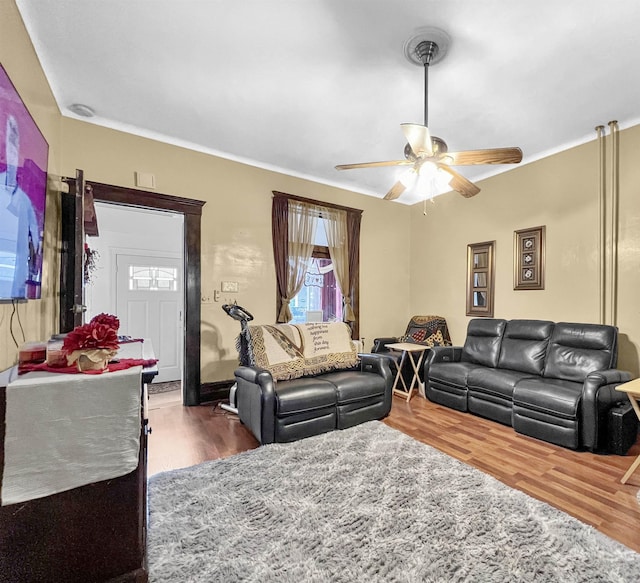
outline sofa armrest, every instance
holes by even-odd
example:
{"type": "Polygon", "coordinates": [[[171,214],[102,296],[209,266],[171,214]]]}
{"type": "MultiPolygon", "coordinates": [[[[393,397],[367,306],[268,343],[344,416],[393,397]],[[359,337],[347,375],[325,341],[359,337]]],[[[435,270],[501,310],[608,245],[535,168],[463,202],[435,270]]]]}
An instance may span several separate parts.
{"type": "Polygon", "coordinates": [[[436,346],[431,348],[426,357],[425,364],[431,364],[441,362],[458,362],[461,360],[462,352],[462,347],[452,346],[436,346]]]}
{"type": "Polygon", "coordinates": [[[582,444],[592,451],[598,449],[604,437],[599,431],[600,427],[606,427],[604,416],[615,403],[625,400],[625,395],[615,390],[617,386],[631,380],[632,376],[629,372],[616,369],[608,369],[592,372],[586,378],[583,386],[582,399],[582,444]]]}
{"type": "Polygon", "coordinates": [[[238,415],[242,423],[248,427],[261,444],[271,443],[275,442],[275,414],[276,410],[275,389],[275,384],[270,372],[262,368],[242,366],[235,370],[235,375],[237,384],[236,395],[236,405],[238,409],[238,415]]]}
{"type": "Polygon", "coordinates": [[[423,374],[424,382],[427,383],[429,378],[429,370],[432,364],[439,363],[454,362],[458,362],[461,360],[462,352],[462,347],[456,346],[436,346],[427,351],[423,365],[423,374]]]}
{"type": "Polygon", "coordinates": [[[380,338],[376,338],[373,340],[374,344],[371,350],[372,353],[379,353],[390,352],[386,348],[386,344],[395,343],[399,342],[399,337],[382,337],[380,338]]]}
{"type": "Polygon", "coordinates": [[[385,383],[384,400],[384,416],[388,415],[392,406],[393,394],[392,389],[396,373],[392,372],[391,362],[395,362],[391,356],[384,354],[359,354],[361,361],[361,371],[378,374],[383,377],[385,383]]]}
{"type": "Polygon", "coordinates": [[[370,372],[378,374],[384,378],[385,382],[388,387],[392,386],[394,378],[394,374],[390,366],[391,358],[384,354],[377,354],[363,353],[359,355],[361,362],[360,367],[362,372],[370,372]]]}

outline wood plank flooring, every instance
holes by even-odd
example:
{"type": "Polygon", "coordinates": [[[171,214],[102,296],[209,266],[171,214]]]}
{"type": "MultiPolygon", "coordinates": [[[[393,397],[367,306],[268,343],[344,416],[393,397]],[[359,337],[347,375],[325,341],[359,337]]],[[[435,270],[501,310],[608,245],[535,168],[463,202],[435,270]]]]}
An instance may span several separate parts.
{"type": "MultiPolygon", "coordinates": [[[[640,470],[634,474],[624,486],[619,481],[640,451],[640,440],[626,456],[604,455],[573,451],[517,434],[509,427],[466,413],[462,413],[434,404],[417,395],[409,403],[395,396],[391,413],[384,422],[416,439],[481,470],[505,483],[564,511],[640,553],[640,506],[636,498],[640,485],[640,470]]],[[[151,395],[149,418],[153,431],[149,438],[148,475],[228,456],[257,447],[257,441],[235,416],[209,404],[196,407],[182,407],[179,403],[154,408],[151,395]]]]}

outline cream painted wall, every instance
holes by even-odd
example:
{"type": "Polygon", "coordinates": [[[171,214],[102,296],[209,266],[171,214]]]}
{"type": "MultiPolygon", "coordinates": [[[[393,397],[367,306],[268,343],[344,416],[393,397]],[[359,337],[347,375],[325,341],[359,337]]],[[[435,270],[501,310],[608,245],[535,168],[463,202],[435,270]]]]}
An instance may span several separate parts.
{"type": "MultiPolygon", "coordinates": [[[[58,174],[60,166],[60,115],[31,43],[14,2],[3,0],[0,4],[0,61],[44,135],[49,144],[49,173],[58,174]]],[[[26,341],[46,339],[57,330],[58,323],[59,245],[59,194],[50,191],[45,212],[45,252],[43,264],[42,299],[19,304],[17,308],[26,341]]],[[[13,308],[10,304],[0,304],[0,371],[12,365],[17,361],[17,350],[11,335],[11,315],[13,308]]],[[[20,345],[23,339],[19,325],[14,317],[13,332],[20,345]]]]}
{"type": "MultiPolygon", "coordinates": [[[[74,177],[76,167],[85,170],[85,179],[132,188],[135,170],[156,174],[157,191],[206,201],[203,211],[202,264],[203,292],[219,289],[221,280],[238,281],[241,289],[236,298],[253,312],[257,321],[272,322],[275,318],[275,282],[270,235],[271,190],[276,190],[363,209],[361,240],[361,334],[369,345],[376,336],[402,333],[409,316],[409,208],[284,175],[256,168],[61,117],[14,2],[0,2],[0,59],[50,144],[49,173],[74,177]]],[[[59,195],[53,191],[48,198],[43,286],[46,298],[20,305],[19,311],[27,340],[47,339],[58,328],[59,218],[59,195]]],[[[202,381],[207,382],[228,378],[235,365],[234,341],[239,326],[224,314],[219,304],[204,304],[202,308],[202,381]]],[[[15,363],[18,354],[8,329],[12,306],[0,305],[0,370],[15,363]]]]}
{"type": "MultiPolygon", "coordinates": [[[[219,289],[222,280],[239,281],[238,302],[249,308],[262,323],[275,319],[275,286],[270,229],[271,190],[276,190],[364,209],[361,242],[361,333],[369,346],[373,337],[401,334],[411,314],[437,313],[447,318],[454,342],[463,342],[468,319],[465,314],[466,244],[496,239],[496,317],[596,322],[598,318],[597,257],[597,146],[593,142],[484,181],[480,195],[467,200],[454,193],[440,196],[424,218],[421,204],[410,208],[260,169],[61,117],[13,1],[0,3],[0,59],[50,144],[49,173],[72,176],[81,167],[89,180],[133,188],[134,171],[155,173],[158,192],[203,200],[203,292],[219,289]],[[546,290],[539,291],[513,291],[513,230],[546,224],[547,232],[546,290]]],[[[639,374],[640,314],[635,298],[640,278],[637,262],[640,250],[640,170],[635,157],[640,148],[640,126],[620,133],[620,195],[619,293],[620,367],[639,374]]],[[[27,340],[44,339],[57,330],[58,312],[59,196],[52,192],[47,204],[44,299],[18,306],[27,340]]],[[[219,303],[202,305],[202,381],[227,379],[235,363],[234,339],[239,327],[221,311],[219,303]]],[[[17,355],[9,332],[10,306],[0,305],[0,369],[13,364],[17,355]]]]}
{"type": "MultiPolygon", "coordinates": [[[[594,134],[594,141],[481,182],[482,191],[475,198],[465,199],[453,192],[438,198],[434,205],[428,205],[428,215],[423,217],[421,204],[412,207],[411,230],[411,311],[417,313],[437,313],[447,319],[454,344],[463,344],[469,319],[466,315],[466,250],[468,243],[496,240],[495,317],[546,319],[556,321],[599,322],[598,249],[598,149],[594,134]],[[546,224],[546,290],[513,291],[513,231],[546,224]]],[[[640,167],[637,163],[637,153],[640,149],[640,125],[620,132],[620,200],[618,324],[620,331],[619,367],[639,375],[638,348],[640,344],[640,310],[635,296],[640,284],[638,261],[640,249],[640,167]]]]}
{"type": "MultiPolygon", "coordinates": [[[[134,188],[134,171],[154,173],[158,192],[207,201],[203,208],[202,229],[202,290],[204,296],[211,296],[223,281],[238,281],[240,292],[224,296],[238,301],[253,313],[256,322],[270,323],[275,321],[276,287],[271,238],[271,191],[275,190],[362,209],[360,276],[361,334],[369,347],[374,337],[402,334],[409,318],[409,281],[410,277],[409,232],[411,211],[408,207],[264,170],[71,119],[63,118],[63,174],[72,175],[77,167],[83,169],[87,180],[134,188]]],[[[202,382],[211,382],[231,378],[237,362],[235,340],[240,326],[223,313],[220,302],[202,304],[202,382]]]]}

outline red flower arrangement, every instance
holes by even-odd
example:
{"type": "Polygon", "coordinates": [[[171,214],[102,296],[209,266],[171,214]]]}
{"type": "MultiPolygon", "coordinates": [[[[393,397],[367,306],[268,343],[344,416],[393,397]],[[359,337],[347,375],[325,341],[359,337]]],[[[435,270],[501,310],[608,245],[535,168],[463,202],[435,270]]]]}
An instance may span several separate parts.
{"type": "Polygon", "coordinates": [[[115,316],[110,314],[104,313],[100,313],[91,319],[90,323],[96,323],[103,324],[107,325],[117,332],[120,326],[120,320],[115,316]]]}
{"type": "Polygon", "coordinates": [[[75,351],[100,349],[117,350],[119,346],[118,339],[116,332],[111,326],[97,322],[92,322],[77,327],[72,331],[68,333],[64,340],[63,346],[63,350],[69,354],[75,351]]]}
{"type": "Polygon", "coordinates": [[[95,317],[87,324],[75,328],[64,338],[63,351],[67,356],[67,361],[69,365],[77,361],[79,370],[92,369],[105,369],[109,360],[114,357],[119,347],[117,332],[120,323],[116,316],[102,313],[95,317]]]}

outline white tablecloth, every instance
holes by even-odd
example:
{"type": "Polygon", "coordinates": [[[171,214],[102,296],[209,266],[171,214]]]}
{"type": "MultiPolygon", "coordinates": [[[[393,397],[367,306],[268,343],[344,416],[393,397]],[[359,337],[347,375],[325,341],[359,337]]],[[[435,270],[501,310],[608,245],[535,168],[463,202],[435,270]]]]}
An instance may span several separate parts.
{"type": "MultiPolygon", "coordinates": [[[[5,463],[1,494],[3,506],[54,494],[95,482],[118,477],[133,471],[138,465],[141,405],[140,398],[142,366],[99,375],[34,372],[23,375],[9,383],[6,389],[6,402],[5,463]]],[[[119,355],[123,358],[141,358],[141,343],[123,344],[119,355]]]]}

